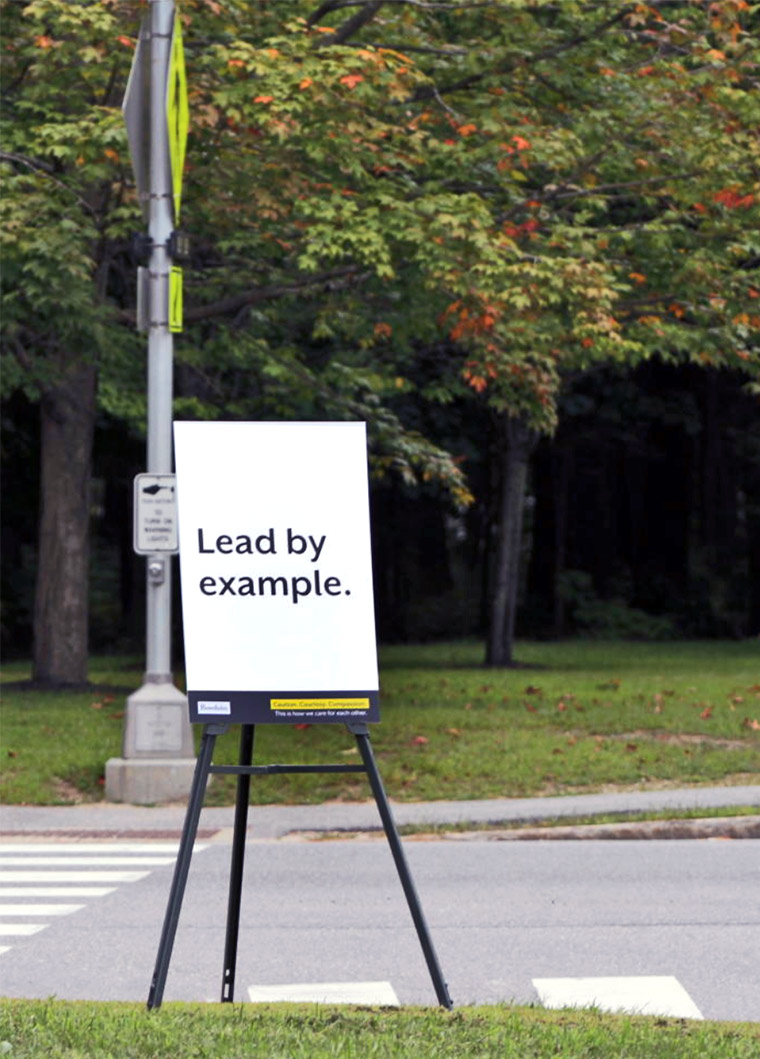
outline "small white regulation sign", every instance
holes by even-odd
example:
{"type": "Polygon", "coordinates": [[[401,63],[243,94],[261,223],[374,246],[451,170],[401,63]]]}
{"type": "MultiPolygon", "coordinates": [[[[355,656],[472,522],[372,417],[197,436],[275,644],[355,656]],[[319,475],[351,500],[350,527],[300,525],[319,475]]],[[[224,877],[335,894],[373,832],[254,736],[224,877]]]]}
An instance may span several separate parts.
{"type": "Polygon", "coordinates": [[[170,473],[160,474],[143,473],[134,477],[134,551],[141,555],[150,555],[158,553],[178,553],[177,511],[176,500],[176,476],[170,473]]]}

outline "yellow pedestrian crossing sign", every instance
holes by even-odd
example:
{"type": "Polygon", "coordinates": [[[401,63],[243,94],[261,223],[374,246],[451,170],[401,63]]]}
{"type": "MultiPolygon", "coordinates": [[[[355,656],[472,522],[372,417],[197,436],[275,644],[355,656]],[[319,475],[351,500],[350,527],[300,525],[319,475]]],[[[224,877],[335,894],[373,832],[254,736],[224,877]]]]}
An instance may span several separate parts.
{"type": "Polygon", "coordinates": [[[175,13],[170,54],[167,84],[166,109],[175,225],[179,225],[182,189],[182,182],[189,124],[189,110],[181,22],[179,16],[175,13]]]}
{"type": "Polygon", "coordinates": [[[181,267],[172,266],[169,275],[169,307],[168,320],[170,332],[177,333],[183,331],[183,271],[181,267]]]}

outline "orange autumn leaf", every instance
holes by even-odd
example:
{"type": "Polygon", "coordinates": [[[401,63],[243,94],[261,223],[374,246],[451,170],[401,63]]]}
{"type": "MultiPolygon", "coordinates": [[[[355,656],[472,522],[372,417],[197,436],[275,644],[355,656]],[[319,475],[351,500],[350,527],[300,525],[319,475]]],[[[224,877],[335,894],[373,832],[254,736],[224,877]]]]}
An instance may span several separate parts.
{"type": "Polygon", "coordinates": [[[363,76],[359,74],[347,74],[340,78],[340,83],[345,84],[349,89],[353,89],[356,85],[364,80],[363,76]]]}
{"type": "Polygon", "coordinates": [[[50,37],[45,35],[41,35],[35,38],[35,44],[39,47],[45,49],[49,48],[54,46],[54,40],[50,37]]]}
{"type": "Polygon", "coordinates": [[[637,284],[642,284],[646,282],[646,275],[636,272],[629,272],[629,278],[633,279],[637,284]]]}
{"type": "Polygon", "coordinates": [[[477,131],[477,126],[471,123],[463,125],[458,128],[459,133],[464,137],[466,137],[477,131]]]}
{"type": "Polygon", "coordinates": [[[299,84],[299,89],[304,90],[309,87],[313,84],[313,79],[309,77],[305,77],[299,84]]]}
{"type": "Polygon", "coordinates": [[[105,156],[110,160],[114,162],[119,162],[119,155],[117,151],[111,148],[106,148],[104,151],[105,156]]]}
{"type": "Polygon", "coordinates": [[[254,97],[253,103],[269,104],[274,101],[274,96],[262,95],[254,97]]]}

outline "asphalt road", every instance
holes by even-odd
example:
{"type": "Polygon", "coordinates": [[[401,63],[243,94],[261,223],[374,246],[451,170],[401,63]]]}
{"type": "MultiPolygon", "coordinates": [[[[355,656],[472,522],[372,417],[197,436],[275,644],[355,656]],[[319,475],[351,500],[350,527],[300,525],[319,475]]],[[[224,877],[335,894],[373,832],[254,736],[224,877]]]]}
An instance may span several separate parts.
{"type": "MultiPolygon", "coordinates": [[[[705,1018],[760,1021],[760,840],[702,840],[505,842],[480,840],[404,842],[438,956],[455,1005],[509,1001],[538,1003],[537,979],[596,977],[676,979],[705,1018]]],[[[435,994],[387,846],[382,840],[311,842],[253,838],[247,848],[235,999],[246,1000],[250,985],[389,981],[401,1003],[436,1004],[435,994]]],[[[114,841],[115,858],[128,864],[95,866],[94,857],[105,854],[103,844],[72,845],[74,866],[60,863],[72,851],[45,838],[3,841],[0,875],[0,922],[10,923],[11,936],[0,937],[0,991],[6,996],[146,1000],[172,875],[171,856],[156,839],[143,845],[114,841]],[[111,893],[66,898],[67,887],[95,888],[96,873],[126,870],[147,874],[129,880],[100,882],[111,893]],[[74,870],[90,881],[53,883],[53,873],[74,870]],[[82,906],[69,914],[50,914],[50,904],[65,902],[82,906]],[[43,873],[31,882],[13,876],[31,871],[43,873]],[[165,863],[138,865],[147,856],[165,863]],[[35,933],[12,934],[37,924],[35,933]],[[35,857],[55,864],[30,864],[35,857]]],[[[228,831],[221,831],[194,855],[164,999],[218,1000],[221,986],[230,849],[228,831]]]]}

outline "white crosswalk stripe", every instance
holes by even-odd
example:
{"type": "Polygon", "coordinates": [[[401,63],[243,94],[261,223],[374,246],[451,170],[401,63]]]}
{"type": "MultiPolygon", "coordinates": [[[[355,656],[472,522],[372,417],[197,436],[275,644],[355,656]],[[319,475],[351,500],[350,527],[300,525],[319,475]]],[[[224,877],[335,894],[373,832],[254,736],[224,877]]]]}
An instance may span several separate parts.
{"type": "Polygon", "coordinates": [[[400,1006],[398,998],[390,982],[384,981],[360,982],[307,983],[274,985],[253,985],[248,988],[249,1000],[254,1003],[269,1003],[278,1002],[332,1004],[354,1004],[396,1007],[400,1006]]]}
{"type": "Polygon", "coordinates": [[[672,976],[622,976],[618,977],[590,977],[533,979],[533,984],[544,1008],[578,1008],[593,1007],[606,1012],[618,1012],[699,1019],[704,1018],[693,1000],[677,979],[672,976]]]}
{"type": "MultiPolygon", "coordinates": [[[[71,842],[52,840],[48,842],[0,842],[0,940],[34,937],[54,921],[78,912],[85,907],[81,899],[105,897],[114,893],[119,885],[138,882],[148,876],[153,869],[173,864],[179,848],[178,842],[71,842]]],[[[12,945],[0,943],[0,956],[12,950],[12,945]]],[[[194,853],[202,852],[207,846],[198,844],[194,848],[194,853]]]]}

